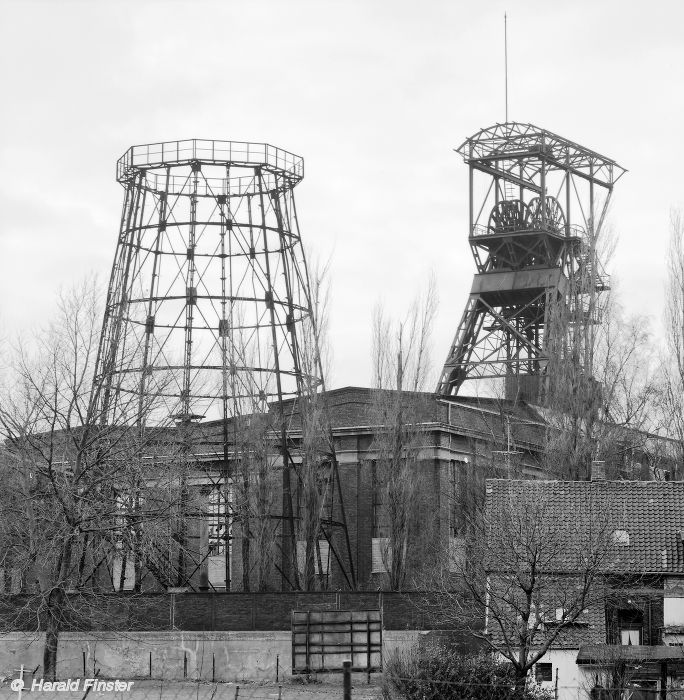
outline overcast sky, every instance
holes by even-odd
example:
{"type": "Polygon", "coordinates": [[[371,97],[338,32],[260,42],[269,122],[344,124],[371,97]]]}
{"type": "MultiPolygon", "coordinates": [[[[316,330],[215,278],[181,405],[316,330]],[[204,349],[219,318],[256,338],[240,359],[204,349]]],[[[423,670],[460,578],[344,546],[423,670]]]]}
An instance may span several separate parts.
{"type": "Polygon", "coordinates": [[[684,74],[684,2],[577,1],[570,2],[422,0],[321,0],[125,1],[0,0],[0,321],[4,338],[47,321],[56,291],[94,270],[106,283],[114,253],[123,191],[115,180],[115,161],[132,144],[189,138],[267,141],[304,157],[306,174],[296,193],[302,235],[308,248],[332,263],[331,341],[334,347],[334,372],[329,385],[369,384],[371,309],[378,300],[399,316],[434,270],[441,304],[434,338],[435,364],[442,364],[463,309],[475,270],[467,242],[467,169],[453,148],[481,128],[504,120],[503,59],[503,13],[509,14],[510,119],[534,123],[604,154],[630,170],[616,186],[609,222],[620,238],[611,269],[629,311],[652,315],[660,325],[670,208],[684,205],[684,74]]]}

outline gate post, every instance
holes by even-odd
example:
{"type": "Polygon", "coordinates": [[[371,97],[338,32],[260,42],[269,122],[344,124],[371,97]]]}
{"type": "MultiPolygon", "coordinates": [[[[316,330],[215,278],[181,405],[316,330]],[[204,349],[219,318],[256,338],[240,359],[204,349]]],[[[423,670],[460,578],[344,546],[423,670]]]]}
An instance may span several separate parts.
{"type": "Polygon", "coordinates": [[[351,661],[343,661],[343,700],[351,700],[351,661]]]}

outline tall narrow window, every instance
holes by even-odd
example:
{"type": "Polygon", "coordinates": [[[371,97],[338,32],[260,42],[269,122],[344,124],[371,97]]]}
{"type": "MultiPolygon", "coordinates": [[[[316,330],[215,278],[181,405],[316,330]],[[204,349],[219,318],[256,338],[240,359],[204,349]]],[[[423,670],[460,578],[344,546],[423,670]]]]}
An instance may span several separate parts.
{"type": "Polygon", "coordinates": [[[450,537],[454,538],[459,536],[461,527],[460,519],[461,515],[460,502],[459,473],[460,464],[453,459],[449,463],[449,527],[450,537]]]}
{"type": "Polygon", "coordinates": [[[134,512],[135,499],[130,494],[120,493],[116,495],[116,508],[117,512],[116,521],[118,530],[115,545],[115,553],[112,563],[112,581],[114,590],[133,590],[135,583],[135,551],[136,533],[135,529],[131,524],[131,516],[134,512]]]}
{"type": "Polygon", "coordinates": [[[215,484],[208,495],[208,550],[209,556],[225,555],[226,539],[226,495],[222,484],[215,484]]]}
{"type": "Polygon", "coordinates": [[[388,571],[390,564],[391,552],[389,548],[389,524],[386,495],[386,484],[380,473],[380,467],[374,459],[371,463],[372,495],[372,526],[371,559],[371,573],[383,573],[388,571]]]}
{"type": "Polygon", "coordinates": [[[385,538],[389,537],[389,527],[386,496],[386,484],[380,473],[380,468],[375,460],[371,461],[372,473],[372,538],[385,538]]]}
{"type": "Polygon", "coordinates": [[[448,559],[450,571],[455,572],[460,570],[465,560],[465,521],[463,505],[467,473],[463,462],[452,460],[449,463],[448,510],[449,525],[448,559]]]}

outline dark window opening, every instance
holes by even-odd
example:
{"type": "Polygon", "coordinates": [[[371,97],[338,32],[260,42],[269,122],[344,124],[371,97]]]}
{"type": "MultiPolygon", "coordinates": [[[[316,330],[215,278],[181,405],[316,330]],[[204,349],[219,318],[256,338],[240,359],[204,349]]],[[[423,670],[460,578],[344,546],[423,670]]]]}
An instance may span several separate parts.
{"type": "Polygon", "coordinates": [[[552,663],[537,663],[535,667],[535,675],[537,683],[546,682],[551,682],[553,679],[553,672],[552,663]]]}
{"type": "Polygon", "coordinates": [[[449,464],[450,473],[449,504],[449,520],[450,536],[455,538],[461,535],[461,516],[460,499],[459,468],[460,464],[452,460],[449,464]]]}
{"type": "Polygon", "coordinates": [[[617,643],[623,645],[641,645],[643,634],[643,613],[641,610],[627,609],[617,610],[617,622],[618,636],[617,643]]]}

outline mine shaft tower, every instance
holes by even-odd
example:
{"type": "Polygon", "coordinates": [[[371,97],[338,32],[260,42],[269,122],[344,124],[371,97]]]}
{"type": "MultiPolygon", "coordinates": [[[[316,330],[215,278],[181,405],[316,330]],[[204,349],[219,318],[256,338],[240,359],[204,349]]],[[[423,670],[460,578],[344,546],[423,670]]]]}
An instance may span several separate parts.
{"type": "Polygon", "coordinates": [[[437,393],[456,396],[466,380],[505,379],[507,398],[538,402],[543,399],[549,344],[552,332],[551,310],[554,303],[583,305],[589,324],[596,313],[596,295],[606,288],[606,280],[596,259],[596,244],[615,182],[625,171],[615,162],[577,144],[531,124],[508,122],[479,131],[456,150],[469,166],[469,242],[477,267],[468,301],[441,375],[437,393]]]}

